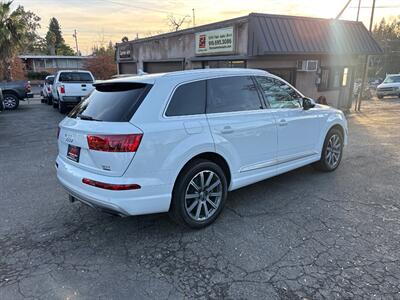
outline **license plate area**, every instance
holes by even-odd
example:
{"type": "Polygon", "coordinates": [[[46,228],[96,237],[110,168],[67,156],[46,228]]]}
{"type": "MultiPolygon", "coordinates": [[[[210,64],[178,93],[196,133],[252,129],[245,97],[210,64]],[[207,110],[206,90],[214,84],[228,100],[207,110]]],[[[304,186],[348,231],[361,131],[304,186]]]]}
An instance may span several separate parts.
{"type": "Polygon", "coordinates": [[[78,163],[79,162],[80,152],[81,148],[77,146],[71,145],[70,144],[68,145],[67,158],[73,161],[78,163]]]}

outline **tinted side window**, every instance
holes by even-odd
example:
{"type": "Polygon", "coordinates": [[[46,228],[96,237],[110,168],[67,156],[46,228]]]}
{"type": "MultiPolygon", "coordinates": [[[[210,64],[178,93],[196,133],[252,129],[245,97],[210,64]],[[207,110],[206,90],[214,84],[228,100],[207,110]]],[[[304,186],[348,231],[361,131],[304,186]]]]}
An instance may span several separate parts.
{"type": "Polygon", "coordinates": [[[284,82],[275,78],[260,76],[255,78],[260,86],[263,92],[266,99],[269,103],[272,108],[300,108],[302,105],[302,99],[300,95],[292,88],[284,82]]]}
{"type": "Polygon", "coordinates": [[[179,116],[188,115],[205,114],[206,82],[204,81],[200,81],[184,84],[178,87],[175,91],[170,102],[166,112],[166,116],[179,116]]]}
{"type": "Polygon", "coordinates": [[[207,113],[231,112],[240,111],[257,110],[262,108],[259,96],[255,85],[251,77],[247,76],[243,76],[241,77],[230,77],[211,79],[207,81],[207,113]]]}

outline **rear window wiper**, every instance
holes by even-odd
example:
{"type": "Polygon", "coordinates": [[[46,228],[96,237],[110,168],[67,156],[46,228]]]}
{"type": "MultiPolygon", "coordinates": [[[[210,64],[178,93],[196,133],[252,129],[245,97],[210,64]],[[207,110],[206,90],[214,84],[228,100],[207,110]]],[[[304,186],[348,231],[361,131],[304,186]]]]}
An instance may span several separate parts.
{"type": "Polygon", "coordinates": [[[95,119],[89,116],[81,114],[79,114],[76,116],[83,120],[98,121],[103,121],[101,120],[95,119]]]}

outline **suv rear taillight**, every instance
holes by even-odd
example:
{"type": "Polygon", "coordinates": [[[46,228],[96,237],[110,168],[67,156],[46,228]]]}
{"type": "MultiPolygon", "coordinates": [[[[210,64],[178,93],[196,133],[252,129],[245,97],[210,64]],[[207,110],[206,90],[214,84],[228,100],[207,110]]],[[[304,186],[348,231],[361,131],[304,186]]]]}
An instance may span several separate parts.
{"type": "Polygon", "coordinates": [[[51,92],[51,88],[49,87],[47,87],[47,91],[50,92],[51,92]]]}
{"type": "Polygon", "coordinates": [[[140,144],[143,134],[127,134],[125,135],[88,135],[87,138],[89,149],[92,150],[110,152],[136,152],[140,144]]]}
{"type": "Polygon", "coordinates": [[[65,94],[65,88],[62,84],[60,87],[60,92],[61,94],[65,94]]]}

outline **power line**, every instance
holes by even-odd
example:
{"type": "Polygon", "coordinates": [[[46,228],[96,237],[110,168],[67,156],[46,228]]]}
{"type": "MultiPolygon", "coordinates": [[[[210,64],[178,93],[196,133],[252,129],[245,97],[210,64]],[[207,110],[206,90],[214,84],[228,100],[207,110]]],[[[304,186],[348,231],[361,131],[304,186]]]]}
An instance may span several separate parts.
{"type": "Polygon", "coordinates": [[[95,1],[107,3],[118,5],[126,7],[130,7],[138,9],[150,11],[167,14],[172,14],[180,16],[186,16],[186,15],[174,13],[171,11],[164,10],[153,8],[149,8],[141,6],[133,5],[129,3],[125,3],[119,2],[112,0],[92,0],[95,1]]]}
{"type": "MultiPolygon", "coordinates": [[[[375,9],[390,8],[400,8],[400,5],[388,5],[384,6],[375,6],[375,9]]],[[[354,9],[358,9],[358,6],[351,6],[348,8],[354,9]]],[[[360,8],[372,8],[372,6],[360,6],[360,8]]]]}

